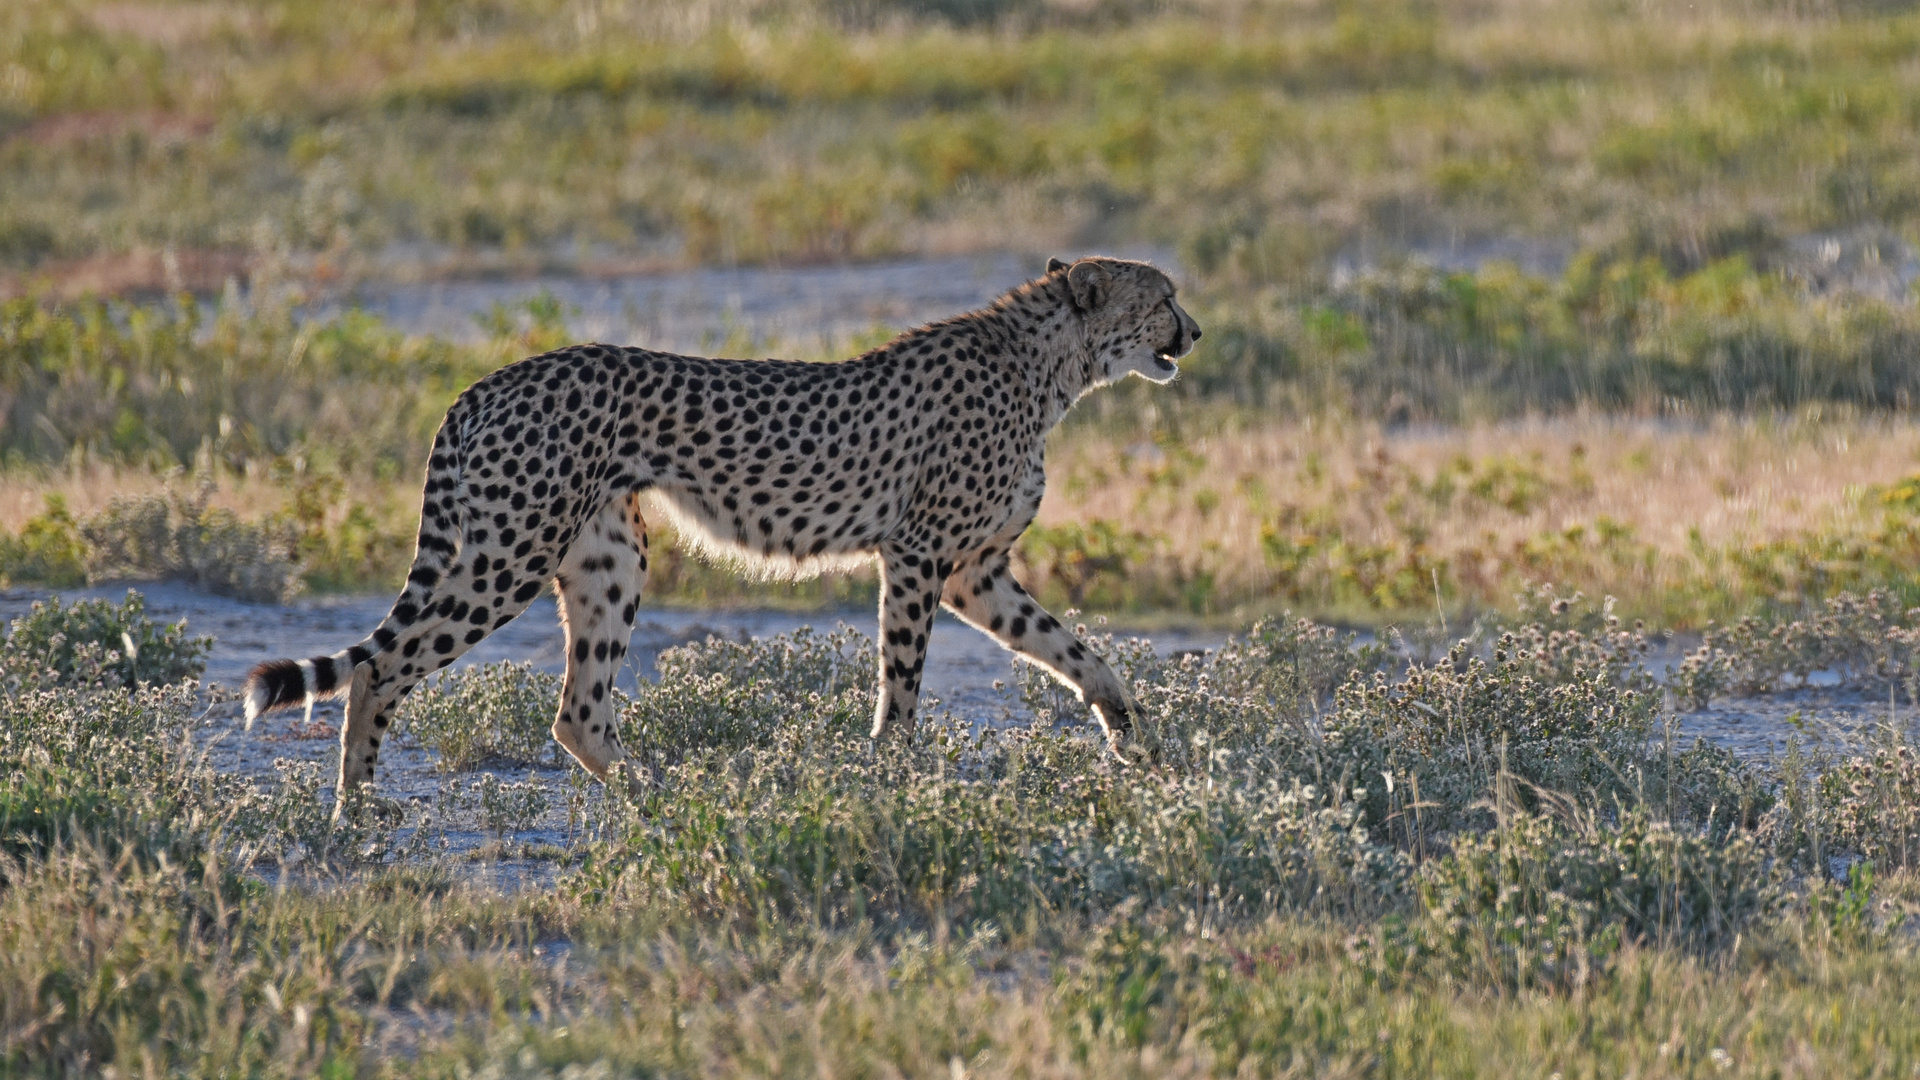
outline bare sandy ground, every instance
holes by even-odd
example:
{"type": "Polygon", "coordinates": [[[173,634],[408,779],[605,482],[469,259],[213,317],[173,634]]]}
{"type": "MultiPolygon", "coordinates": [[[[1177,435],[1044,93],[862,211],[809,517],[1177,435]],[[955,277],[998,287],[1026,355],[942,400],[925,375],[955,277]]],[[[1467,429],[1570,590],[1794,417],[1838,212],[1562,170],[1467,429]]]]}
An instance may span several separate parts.
{"type": "MultiPolygon", "coordinates": [[[[853,339],[890,333],[978,308],[1044,271],[1045,257],[999,253],[804,267],[704,268],[667,273],[610,276],[558,275],[490,281],[459,280],[398,283],[383,281],[337,291],[309,309],[308,316],[321,319],[356,307],[405,332],[473,342],[485,336],[477,319],[502,304],[510,308],[545,293],[562,303],[568,329],[574,338],[688,353],[710,353],[729,345],[763,355],[771,351],[783,356],[844,351],[853,339]]],[[[1171,251],[1136,247],[1106,253],[1150,261],[1179,277],[1180,269],[1171,251]]]]}

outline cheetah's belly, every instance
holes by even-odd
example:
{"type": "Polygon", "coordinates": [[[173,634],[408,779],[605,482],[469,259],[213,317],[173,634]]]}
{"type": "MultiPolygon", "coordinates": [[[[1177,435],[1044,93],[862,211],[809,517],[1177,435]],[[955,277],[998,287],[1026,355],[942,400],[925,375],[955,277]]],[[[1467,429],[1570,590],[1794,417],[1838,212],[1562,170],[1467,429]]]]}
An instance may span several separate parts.
{"type": "Polygon", "coordinates": [[[862,565],[905,510],[900,496],[866,501],[826,498],[801,502],[771,500],[757,505],[737,490],[715,494],[689,485],[665,485],[655,488],[656,502],[667,513],[676,530],[707,558],[739,563],[771,577],[807,578],[825,571],[862,565]]]}

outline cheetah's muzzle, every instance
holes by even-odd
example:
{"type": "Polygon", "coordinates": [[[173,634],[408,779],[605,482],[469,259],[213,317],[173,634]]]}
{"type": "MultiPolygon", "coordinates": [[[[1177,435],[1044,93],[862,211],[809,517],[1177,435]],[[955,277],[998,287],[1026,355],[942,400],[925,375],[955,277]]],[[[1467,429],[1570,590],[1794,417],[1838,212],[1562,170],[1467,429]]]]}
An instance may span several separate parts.
{"type": "Polygon", "coordinates": [[[428,461],[416,558],[390,614],[366,639],[330,656],[262,663],[248,676],[247,717],[326,696],[346,694],[339,790],[370,781],[395,706],[425,675],[445,667],[524,610],[548,580],[555,588],[567,637],[566,674],[553,734],[572,755],[599,777],[623,759],[610,690],[626,653],[649,562],[644,494],[703,550],[747,561],[763,571],[793,575],[877,559],[881,568],[879,694],[873,735],[913,725],[933,615],[942,606],[1075,688],[1117,740],[1130,697],[1114,672],[1013,580],[1008,554],[1041,505],[1046,435],[1083,394],[1131,374],[1166,382],[1201,334],[1165,274],[1142,262],[1092,258],[1061,262],[982,309],[911,331],[860,357],[838,364],[706,359],[596,343],[565,348],[507,366],[476,382],[448,409],[428,461]]]}

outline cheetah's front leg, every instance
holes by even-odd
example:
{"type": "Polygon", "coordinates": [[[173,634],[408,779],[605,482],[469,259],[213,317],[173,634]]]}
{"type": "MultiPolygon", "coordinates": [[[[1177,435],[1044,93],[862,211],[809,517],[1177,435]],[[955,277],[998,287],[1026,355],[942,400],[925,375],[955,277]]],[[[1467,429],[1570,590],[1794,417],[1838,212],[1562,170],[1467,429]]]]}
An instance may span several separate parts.
{"type": "Polygon", "coordinates": [[[882,549],[879,624],[881,639],[879,650],[880,695],[871,737],[878,739],[896,724],[911,734],[916,721],[916,711],[928,640],[943,584],[950,567],[918,551],[904,551],[890,545],[882,549]]]}
{"type": "Polygon", "coordinates": [[[1007,648],[1050,671],[1091,706],[1115,752],[1132,734],[1132,720],[1138,708],[1114,671],[1027,593],[1011,574],[1008,557],[998,544],[992,544],[960,562],[946,582],[942,598],[945,605],[963,620],[989,634],[1007,648]]]}

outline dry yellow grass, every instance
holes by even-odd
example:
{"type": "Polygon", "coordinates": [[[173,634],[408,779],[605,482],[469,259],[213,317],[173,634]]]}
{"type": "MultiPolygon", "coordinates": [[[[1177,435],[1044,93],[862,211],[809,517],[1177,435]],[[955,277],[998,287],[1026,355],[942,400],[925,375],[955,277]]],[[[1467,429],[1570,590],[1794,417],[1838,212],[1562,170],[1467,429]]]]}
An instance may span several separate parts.
{"type": "MultiPolygon", "coordinates": [[[[190,492],[199,490],[193,478],[178,474],[161,474],[146,470],[90,465],[74,469],[51,469],[13,472],[0,477],[0,530],[16,534],[27,521],[46,511],[49,497],[60,499],[75,518],[84,518],[104,509],[116,499],[166,493],[169,489],[190,492]]],[[[229,510],[249,521],[280,509],[288,500],[287,488],[264,478],[228,476],[213,485],[209,507],[229,510]]]]}
{"type": "MultiPolygon", "coordinates": [[[[1437,589],[1446,607],[1504,604],[1523,581],[1548,582],[1617,595],[1635,612],[1689,626],[1757,601],[1809,599],[1803,567],[1835,563],[1833,540],[1880,545],[1852,562],[1905,560],[1903,541],[1884,542],[1890,514],[1911,514],[1913,505],[1888,506],[1884,495],[1920,470],[1920,424],[1893,419],[1661,421],[1587,417],[1462,427],[1390,428],[1351,420],[1310,419],[1253,426],[1202,423],[1188,415],[1151,440],[1072,429],[1055,440],[1047,498],[1022,548],[1024,580],[1051,602],[1108,610],[1172,610],[1236,620],[1281,607],[1360,619],[1431,612],[1437,589]]],[[[90,467],[12,473],[0,487],[0,530],[14,535],[56,495],[81,520],[119,498],[193,487],[186,475],[90,467]]],[[[666,554],[649,589],[662,601],[792,604],[776,587],[666,554]]],[[[327,495],[326,530],[354,503],[369,508],[371,526],[401,555],[415,527],[419,490],[411,477],[380,484],[361,479],[327,495]]],[[[227,476],[214,486],[210,504],[256,521],[290,506],[290,486],[267,478],[227,476]]],[[[316,587],[386,587],[349,576],[316,587]]],[[[1822,577],[1820,590],[1879,582],[1822,577]]],[[[814,600],[845,596],[827,587],[814,600]]]]}
{"type": "Polygon", "coordinates": [[[1675,575],[1700,571],[1699,554],[1867,532],[1881,521],[1884,507],[1866,493],[1920,472],[1920,425],[1898,420],[1790,421],[1722,419],[1704,423],[1593,417],[1454,428],[1384,429],[1376,424],[1324,419],[1207,431],[1198,424],[1150,443],[1081,435],[1060,440],[1050,462],[1050,486],[1038,520],[1044,529],[1103,523],[1147,537],[1162,575],[1210,575],[1219,609],[1288,590],[1285,552],[1338,542],[1348,551],[1398,552],[1415,566],[1436,567],[1450,597],[1496,602],[1511,587],[1516,566],[1544,580],[1579,549],[1610,566],[1618,581],[1574,581],[1625,595],[1675,584],[1675,575]],[[1607,536],[1633,547],[1634,566],[1618,565],[1617,550],[1597,550],[1607,536]]]}
{"type": "Polygon", "coordinates": [[[1326,506],[1351,537],[1382,543],[1393,538],[1386,501],[1329,499],[1332,494],[1390,490],[1409,475],[1431,486],[1443,472],[1459,473],[1464,462],[1482,476],[1493,462],[1536,475],[1501,487],[1538,482],[1537,498],[1509,491],[1509,500],[1461,497],[1461,513],[1436,516],[1429,545],[1441,550],[1482,543],[1488,534],[1509,542],[1607,517],[1632,526],[1641,538],[1672,554],[1684,553],[1692,529],[1710,543],[1750,543],[1857,524],[1873,512],[1857,498],[1865,486],[1890,484],[1920,470],[1920,425],[1902,421],[1796,424],[1730,419],[1699,426],[1598,418],[1388,432],[1376,424],[1316,421],[1191,436],[1170,455],[1158,443],[1085,437],[1063,440],[1050,459],[1050,486],[1038,520],[1045,526],[1103,518],[1162,535],[1183,548],[1212,544],[1231,561],[1259,560],[1261,530],[1278,510],[1326,506]],[[1179,449],[1198,459],[1182,463],[1179,449]]]}

